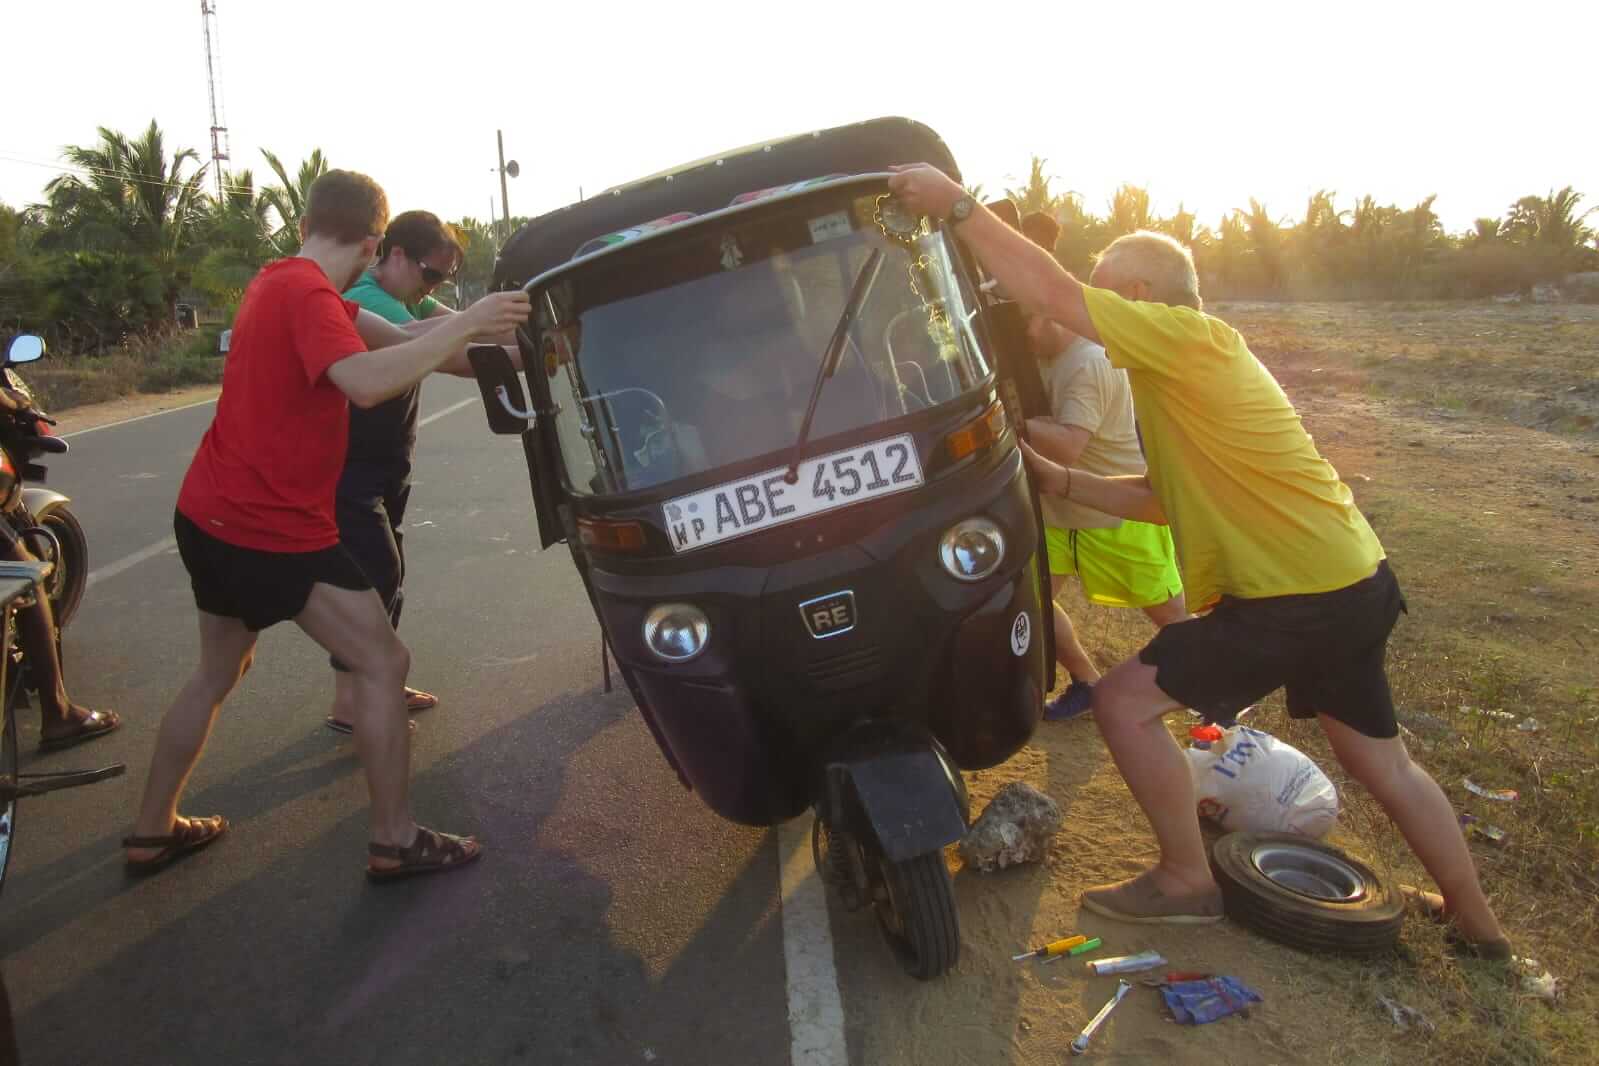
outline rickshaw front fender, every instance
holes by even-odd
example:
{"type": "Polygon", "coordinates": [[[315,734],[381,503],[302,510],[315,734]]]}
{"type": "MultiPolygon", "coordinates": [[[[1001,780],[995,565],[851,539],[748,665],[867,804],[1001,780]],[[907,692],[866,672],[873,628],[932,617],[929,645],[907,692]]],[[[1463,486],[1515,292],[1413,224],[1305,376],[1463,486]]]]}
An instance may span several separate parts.
{"type": "Polygon", "coordinates": [[[872,840],[887,860],[898,863],[940,849],[962,838],[967,830],[968,797],[960,774],[931,735],[902,723],[878,719],[851,731],[838,741],[824,767],[822,794],[817,801],[825,822],[842,827],[859,838],[872,840]]]}

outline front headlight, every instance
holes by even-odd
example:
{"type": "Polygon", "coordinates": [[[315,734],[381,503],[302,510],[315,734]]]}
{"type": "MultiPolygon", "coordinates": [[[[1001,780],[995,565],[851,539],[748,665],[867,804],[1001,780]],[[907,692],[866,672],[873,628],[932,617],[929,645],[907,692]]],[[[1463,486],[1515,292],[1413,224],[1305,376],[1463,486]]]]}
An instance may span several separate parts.
{"type": "Polygon", "coordinates": [[[643,627],[644,644],[653,654],[665,661],[675,663],[687,662],[700,654],[707,644],[710,630],[709,621],[703,611],[692,605],[680,603],[660,604],[651,609],[646,616],[643,627]]]}
{"type": "Polygon", "coordinates": [[[958,580],[972,582],[981,580],[991,575],[1003,560],[1005,544],[1003,534],[997,525],[986,518],[974,517],[959,522],[942,536],[939,546],[939,557],[945,571],[958,580]]]}

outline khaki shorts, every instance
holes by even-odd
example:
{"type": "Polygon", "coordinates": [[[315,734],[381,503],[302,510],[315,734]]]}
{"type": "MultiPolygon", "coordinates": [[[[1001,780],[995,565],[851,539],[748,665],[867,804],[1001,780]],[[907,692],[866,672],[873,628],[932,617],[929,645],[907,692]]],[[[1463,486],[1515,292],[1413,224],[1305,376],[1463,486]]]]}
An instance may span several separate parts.
{"type": "Polygon", "coordinates": [[[1183,592],[1172,539],[1166,526],[1124,520],[1119,527],[1069,530],[1047,527],[1045,531],[1050,573],[1056,576],[1078,575],[1088,600],[1102,606],[1145,608],[1162,604],[1183,592]]]}

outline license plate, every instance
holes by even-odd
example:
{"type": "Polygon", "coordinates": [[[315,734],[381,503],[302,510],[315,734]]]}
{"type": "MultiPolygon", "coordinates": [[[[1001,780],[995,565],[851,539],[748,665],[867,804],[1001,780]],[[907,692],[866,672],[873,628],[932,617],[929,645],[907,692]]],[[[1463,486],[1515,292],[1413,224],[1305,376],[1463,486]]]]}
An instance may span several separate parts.
{"type": "Polygon", "coordinates": [[[685,552],[920,486],[924,481],[912,435],[907,434],[809,459],[800,464],[797,482],[788,484],[784,466],[664,502],[662,515],[675,552],[685,552]]]}

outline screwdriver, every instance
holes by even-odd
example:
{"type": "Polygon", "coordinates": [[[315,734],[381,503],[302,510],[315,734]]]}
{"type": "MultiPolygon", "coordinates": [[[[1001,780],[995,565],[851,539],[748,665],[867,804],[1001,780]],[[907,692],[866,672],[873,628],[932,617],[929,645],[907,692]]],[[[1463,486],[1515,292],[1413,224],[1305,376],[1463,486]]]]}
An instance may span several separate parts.
{"type": "Polygon", "coordinates": [[[1077,935],[1057,940],[1038,949],[1013,956],[1013,961],[1021,961],[1032,958],[1048,958],[1065,954],[1071,949],[1086,942],[1088,937],[1081,935],[1077,935]]]}

